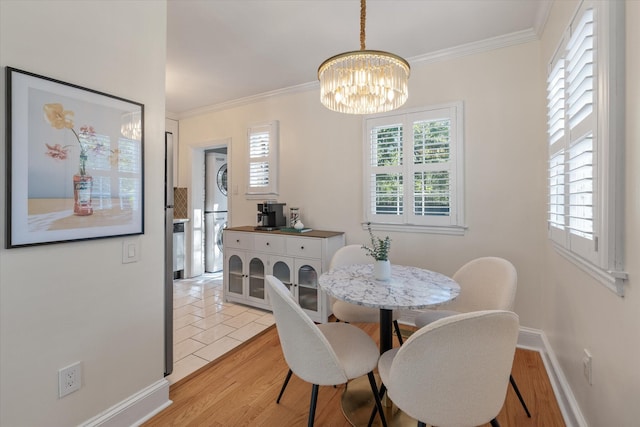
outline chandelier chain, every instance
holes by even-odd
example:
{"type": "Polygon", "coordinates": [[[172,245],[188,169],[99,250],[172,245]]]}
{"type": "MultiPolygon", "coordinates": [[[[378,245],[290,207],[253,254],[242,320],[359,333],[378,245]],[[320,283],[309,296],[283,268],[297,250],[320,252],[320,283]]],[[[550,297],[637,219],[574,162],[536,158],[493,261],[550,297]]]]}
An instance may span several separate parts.
{"type": "Polygon", "coordinates": [[[362,50],[366,50],[365,43],[365,35],[366,13],[366,0],[361,0],[361,4],[360,25],[360,49],[362,50]]]}

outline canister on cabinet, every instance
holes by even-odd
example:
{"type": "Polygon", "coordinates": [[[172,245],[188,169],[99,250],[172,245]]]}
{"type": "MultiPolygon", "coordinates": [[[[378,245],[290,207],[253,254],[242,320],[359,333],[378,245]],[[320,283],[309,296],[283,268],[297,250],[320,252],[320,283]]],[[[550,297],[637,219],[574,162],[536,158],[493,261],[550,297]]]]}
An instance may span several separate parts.
{"type": "Polygon", "coordinates": [[[300,220],[299,208],[295,207],[291,207],[290,209],[289,207],[289,227],[293,228],[294,227],[296,222],[300,220]]]}

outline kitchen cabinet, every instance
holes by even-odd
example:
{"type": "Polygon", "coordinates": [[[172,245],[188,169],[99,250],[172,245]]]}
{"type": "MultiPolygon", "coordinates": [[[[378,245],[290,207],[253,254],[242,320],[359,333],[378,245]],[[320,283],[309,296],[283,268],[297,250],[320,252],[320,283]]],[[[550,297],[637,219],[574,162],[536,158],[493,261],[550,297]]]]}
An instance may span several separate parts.
{"type": "Polygon", "coordinates": [[[303,234],[274,231],[257,231],[248,226],[229,228],[224,231],[224,281],[223,292],[225,301],[240,303],[267,310],[271,310],[265,287],[265,275],[272,275],[281,280],[290,291],[293,297],[313,321],[321,323],[327,322],[331,309],[329,298],[318,286],[318,277],[328,269],[331,258],[337,249],[345,245],[344,232],[314,231],[303,234]]]}

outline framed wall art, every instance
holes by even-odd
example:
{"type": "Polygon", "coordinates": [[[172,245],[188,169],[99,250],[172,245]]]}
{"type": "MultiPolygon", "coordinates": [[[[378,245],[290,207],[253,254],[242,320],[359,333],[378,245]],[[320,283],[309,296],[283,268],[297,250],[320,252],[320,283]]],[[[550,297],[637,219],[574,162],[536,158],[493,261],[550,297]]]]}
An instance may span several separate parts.
{"type": "Polygon", "coordinates": [[[6,248],[140,234],[144,232],[143,166],[144,142],[144,105],[125,99],[13,68],[6,67],[7,117],[7,216],[6,248]]]}

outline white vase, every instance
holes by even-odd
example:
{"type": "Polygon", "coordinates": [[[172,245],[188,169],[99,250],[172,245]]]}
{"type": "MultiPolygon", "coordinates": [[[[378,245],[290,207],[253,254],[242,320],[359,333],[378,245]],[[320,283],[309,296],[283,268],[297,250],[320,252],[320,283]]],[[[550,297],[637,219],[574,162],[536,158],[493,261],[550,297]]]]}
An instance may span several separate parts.
{"type": "Polygon", "coordinates": [[[374,263],[374,279],[381,280],[385,281],[390,279],[391,275],[391,265],[389,260],[376,260],[374,263]]]}

